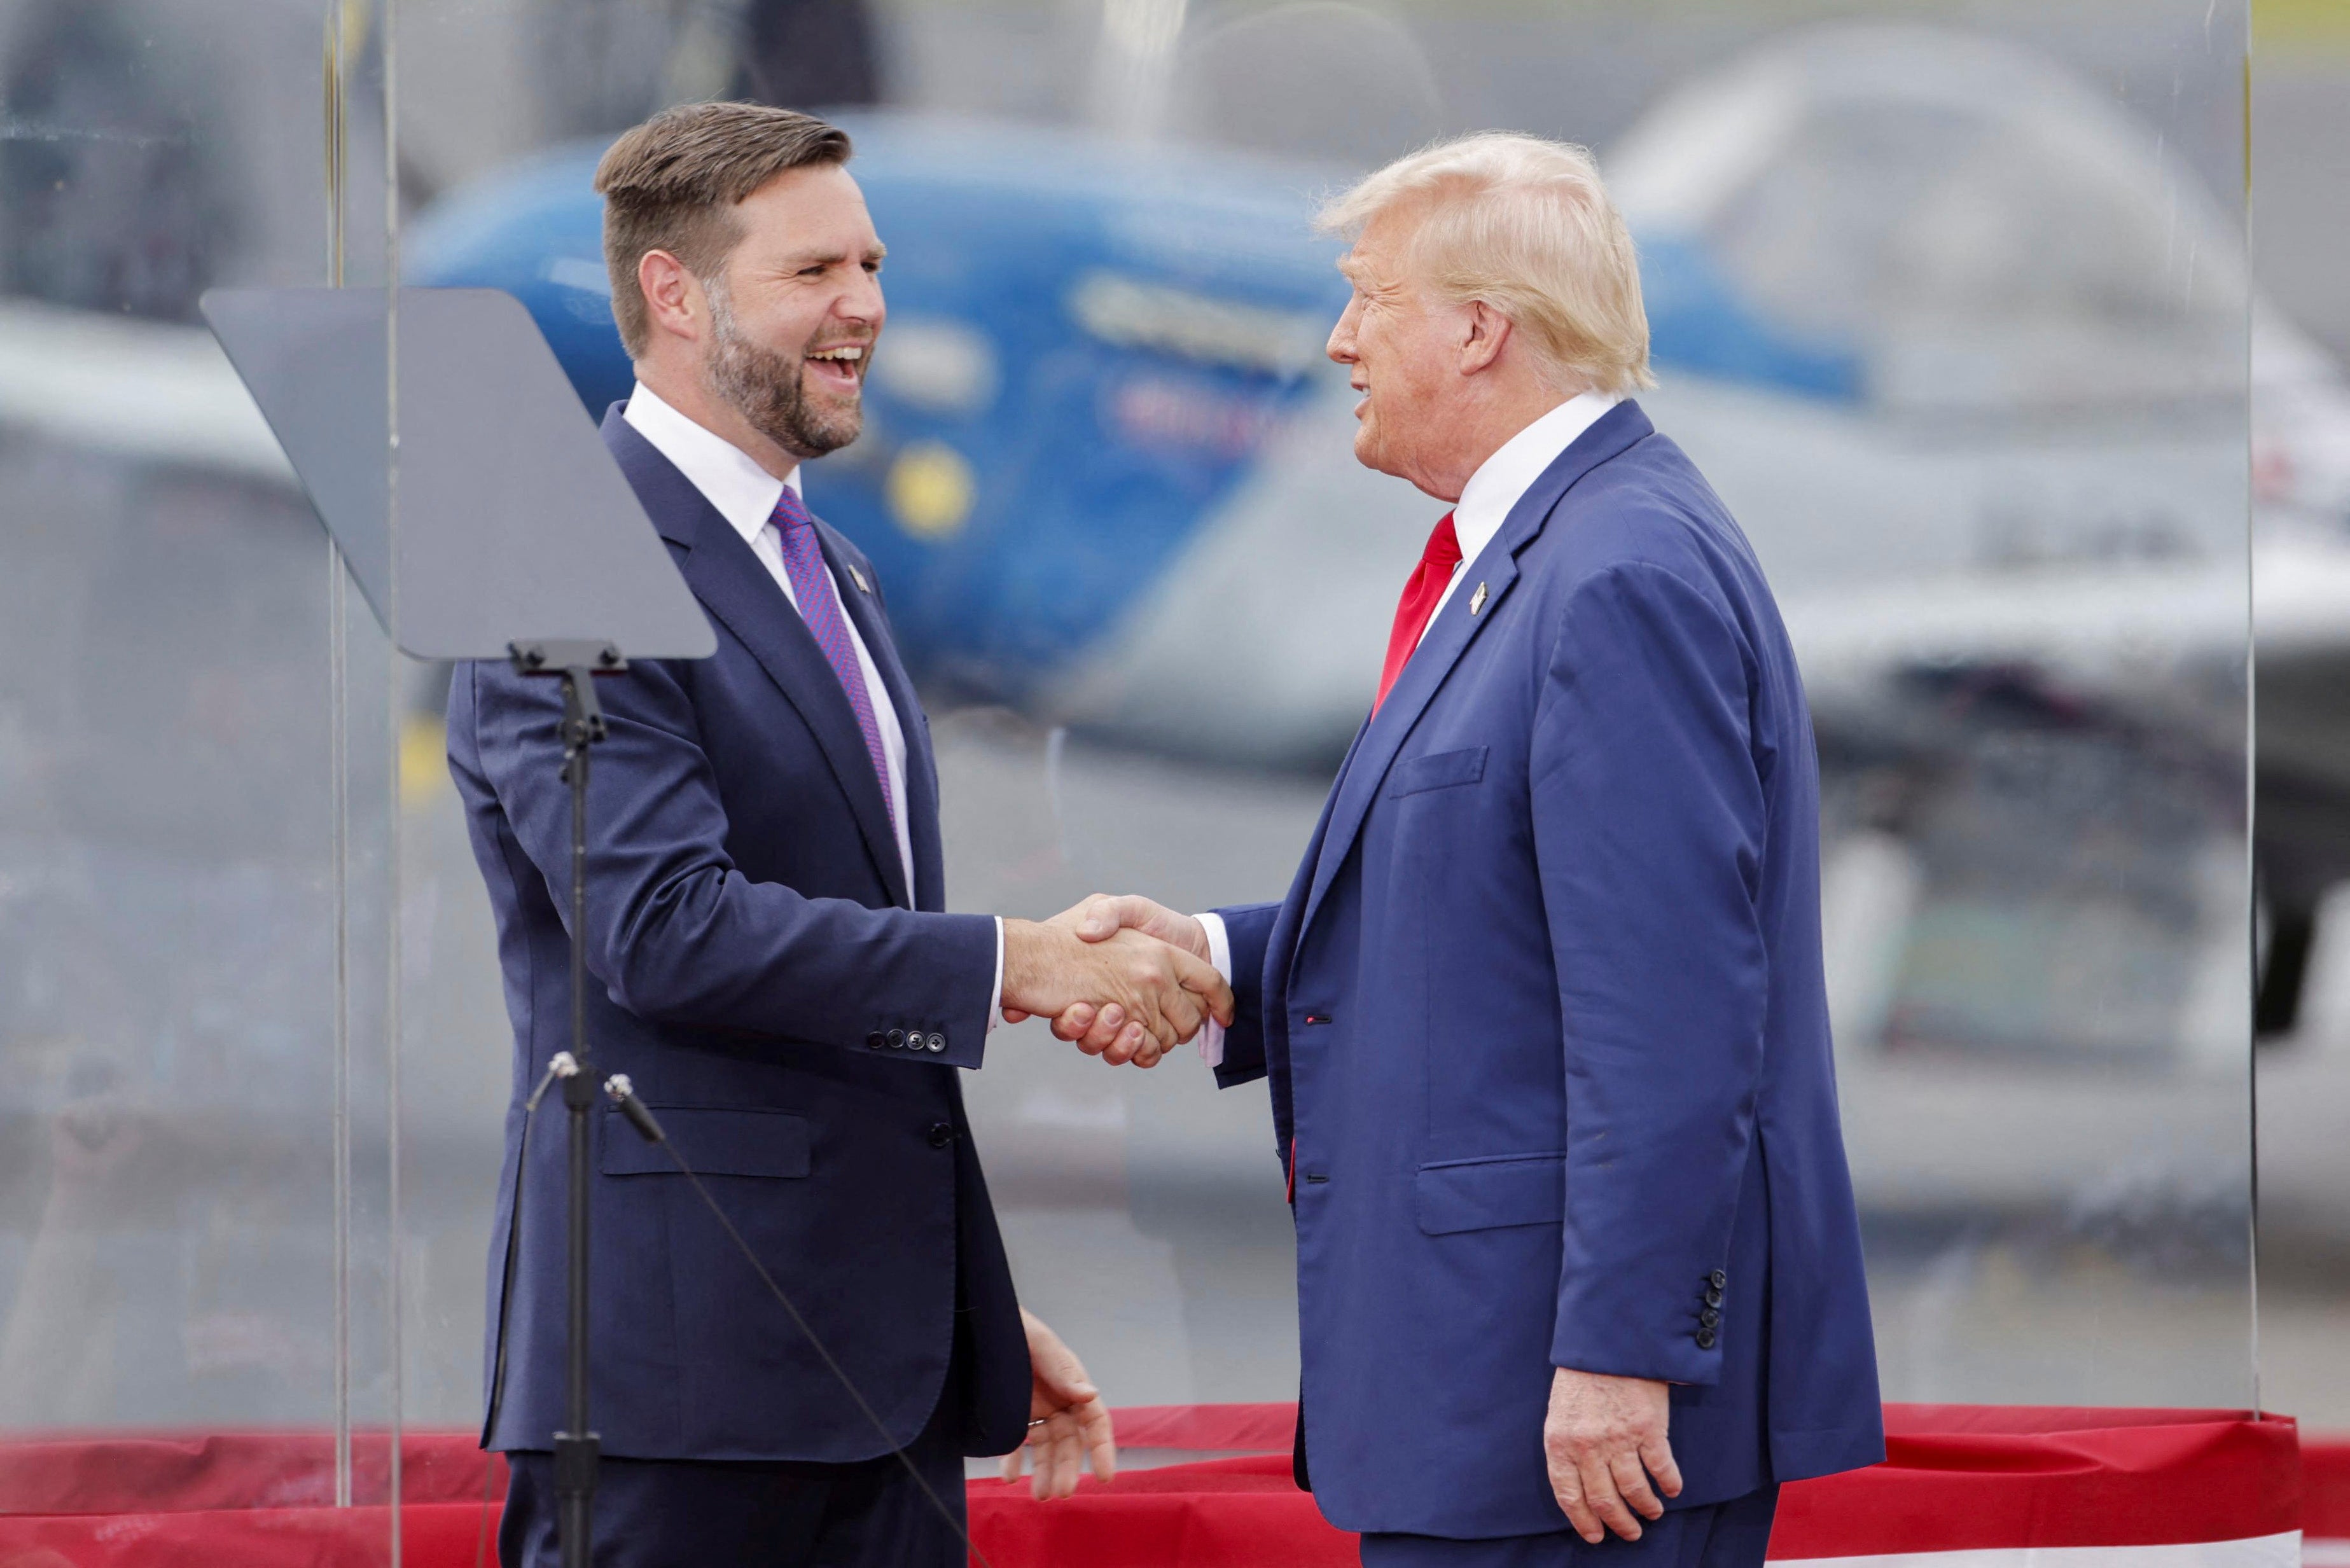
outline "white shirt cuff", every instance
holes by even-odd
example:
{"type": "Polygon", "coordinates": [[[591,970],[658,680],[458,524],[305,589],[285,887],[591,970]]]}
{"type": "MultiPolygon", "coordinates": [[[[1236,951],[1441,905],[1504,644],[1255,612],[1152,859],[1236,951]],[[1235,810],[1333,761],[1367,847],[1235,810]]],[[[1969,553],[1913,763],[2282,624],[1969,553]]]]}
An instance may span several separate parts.
{"type": "MultiPolygon", "coordinates": [[[[1220,915],[1211,912],[1199,914],[1195,918],[1202,928],[1209,949],[1209,961],[1228,986],[1232,983],[1232,961],[1228,930],[1220,915]]],[[[1224,1057],[1225,1027],[1211,1018],[1203,1023],[1197,1041],[1201,1059],[1211,1067],[1221,1066],[1224,1057]]]]}
{"type": "Polygon", "coordinates": [[[1003,919],[998,916],[995,919],[996,938],[995,962],[992,993],[987,1013],[987,1032],[992,1033],[1002,1021],[1002,1001],[1003,982],[1005,945],[1003,919]]]}

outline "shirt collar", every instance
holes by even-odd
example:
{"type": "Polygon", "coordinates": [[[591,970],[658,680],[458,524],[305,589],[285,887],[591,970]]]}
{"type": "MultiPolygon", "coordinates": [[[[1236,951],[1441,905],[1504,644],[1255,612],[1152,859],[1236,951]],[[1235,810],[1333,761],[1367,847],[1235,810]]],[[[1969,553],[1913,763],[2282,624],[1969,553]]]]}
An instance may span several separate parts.
{"type": "Polygon", "coordinates": [[[780,482],[743,451],[685,415],[639,381],[633,388],[622,417],[691,482],[747,542],[754,542],[769,522],[785,485],[802,494],[799,466],[780,482]]]}
{"type": "Polygon", "coordinates": [[[1623,400],[1614,392],[1586,391],[1563,402],[1533,421],[1496,450],[1471,477],[1453,510],[1454,525],[1463,564],[1473,561],[1496,535],[1515,505],[1550,464],[1605,413],[1623,400]]]}

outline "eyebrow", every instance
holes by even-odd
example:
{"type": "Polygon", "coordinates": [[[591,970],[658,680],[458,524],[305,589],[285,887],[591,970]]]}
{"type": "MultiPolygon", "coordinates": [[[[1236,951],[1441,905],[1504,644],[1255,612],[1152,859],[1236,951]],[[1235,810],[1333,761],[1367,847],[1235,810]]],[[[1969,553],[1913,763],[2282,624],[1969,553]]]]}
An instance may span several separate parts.
{"type": "MultiPolygon", "coordinates": [[[[781,265],[783,271],[796,271],[816,265],[829,266],[849,260],[848,253],[842,251],[802,253],[785,257],[781,265]]],[[[885,258],[888,253],[886,245],[878,241],[861,254],[859,260],[878,262],[885,258]]]]}

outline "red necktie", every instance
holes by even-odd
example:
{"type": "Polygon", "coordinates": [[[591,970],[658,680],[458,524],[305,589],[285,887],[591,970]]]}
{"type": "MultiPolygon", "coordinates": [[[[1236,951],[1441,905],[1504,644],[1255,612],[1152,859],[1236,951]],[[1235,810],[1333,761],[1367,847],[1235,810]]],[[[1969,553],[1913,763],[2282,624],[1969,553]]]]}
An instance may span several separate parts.
{"type": "Polygon", "coordinates": [[[1447,513],[1431,532],[1419,562],[1402,592],[1392,628],[1374,712],[1384,701],[1415,649],[1461,557],[1451,513],[1447,513]]]}

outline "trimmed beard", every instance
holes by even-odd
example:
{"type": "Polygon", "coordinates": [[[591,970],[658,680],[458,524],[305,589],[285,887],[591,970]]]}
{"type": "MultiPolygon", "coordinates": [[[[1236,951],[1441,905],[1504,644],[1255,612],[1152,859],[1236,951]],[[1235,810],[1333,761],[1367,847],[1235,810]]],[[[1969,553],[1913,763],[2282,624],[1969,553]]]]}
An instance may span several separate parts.
{"type": "Polygon", "coordinates": [[[862,429],[861,395],[844,409],[825,409],[812,404],[802,379],[805,357],[787,357],[752,341],[738,327],[723,279],[703,280],[712,312],[712,342],[705,362],[712,390],[741,414],[753,428],[797,458],[816,458],[855,441],[862,429]]]}

